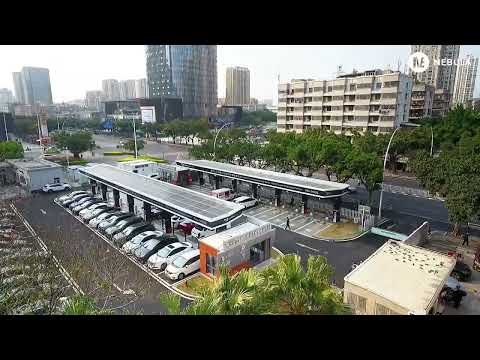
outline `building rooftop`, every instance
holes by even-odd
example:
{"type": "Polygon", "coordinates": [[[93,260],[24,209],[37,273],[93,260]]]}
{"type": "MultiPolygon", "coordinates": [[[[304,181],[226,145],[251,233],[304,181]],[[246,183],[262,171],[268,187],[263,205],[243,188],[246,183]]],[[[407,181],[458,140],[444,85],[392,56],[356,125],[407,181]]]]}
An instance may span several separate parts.
{"type": "Polygon", "coordinates": [[[456,259],[437,252],[391,240],[389,240],[366,260],[344,277],[345,282],[352,284],[378,295],[409,310],[420,314],[424,313],[431,303],[435,300],[455,265],[456,259]]]}
{"type": "Polygon", "coordinates": [[[80,169],[80,172],[90,178],[146,201],[179,216],[184,217],[196,223],[199,223],[209,228],[215,228],[231,221],[240,216],[243,210],[242,206],[234,203],[218,199],[211,196],[165,182],[154,179],[113,166],[104,164],[97,165],[80,169]]]}
{"type": "Polygon", "coordinates": [[[10,163],[18,168],[21,168],[27,170],[37,170],[51,168],[61,168],[61,166],[53,162],[42,159],[38,159],[34,160],[30,159],[15,159],[13,160],[8,160],[6,161],[10,163]]]}
{"type": "Polygon", "coordinates": [[[199,240],[199,241],[208,246],[215,249],[220,253],[229,249],[237,246],[250,240],[251,239],[271,230],[271,224],[255,219],[249,217],[247,221],[239,225],[218,233],[199,240]]]}

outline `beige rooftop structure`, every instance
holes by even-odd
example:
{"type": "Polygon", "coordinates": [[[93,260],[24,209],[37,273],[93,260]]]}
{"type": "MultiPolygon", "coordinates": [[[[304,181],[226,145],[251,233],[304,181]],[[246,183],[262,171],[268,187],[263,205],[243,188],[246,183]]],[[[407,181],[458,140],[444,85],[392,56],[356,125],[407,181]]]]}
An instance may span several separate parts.
{"type": "Polygon", "coordinates": [[[374,253],[345,277],[344,296],[344,302],[352,306],[357,314],[382,315],[398,315],[435,313],[438,297],[452,270],[455,265],[455,259],[439,253],[419,247],[408,245],[398,241],[389,240],[374,253]]]}

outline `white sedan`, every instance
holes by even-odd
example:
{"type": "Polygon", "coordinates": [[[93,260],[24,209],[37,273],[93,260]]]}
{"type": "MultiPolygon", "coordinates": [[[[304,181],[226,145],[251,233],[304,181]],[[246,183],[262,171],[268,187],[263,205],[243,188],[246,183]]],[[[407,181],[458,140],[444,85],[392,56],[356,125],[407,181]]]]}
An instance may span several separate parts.
{"type": "Polygon", "coordinates": [[[65,183],[63,184],[58,183],[56,184],[47,184],[43,186],[42,191],[48,193],[50,193],[60,191],[71,190],[71,186],[70,185],[65,183]]]}
{"type": "Polygon", "coordinates": [[[249,208],[254,206],[257,205],[258,201],[256,199],[249,197],[245,196],[241,196],[239,197],[234,199],[233,202],[240,205],[244,206],[244,208],[249,208]]]}

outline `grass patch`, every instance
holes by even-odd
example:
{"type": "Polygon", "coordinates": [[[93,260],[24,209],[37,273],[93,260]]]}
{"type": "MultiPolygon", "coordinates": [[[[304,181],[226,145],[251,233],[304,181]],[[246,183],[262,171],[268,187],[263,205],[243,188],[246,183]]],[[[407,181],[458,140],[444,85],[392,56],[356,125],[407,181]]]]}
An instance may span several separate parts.
{"type": "Polygon", "coordinates": [[[130,155],[134,155],[134,153],[127,152],[123,151],[111,151],[107,152],[104,152],[103,155],[106,156],[113,156],[130,155]]]}
{"type": "Polygon", "coordinates": [[[83,166],[87,164],[89,162],[86,160],[79,159],[77,160],[70,160],[69,159],[68,164],[66,160],[60,162],[60,164],[65,166],[70,165],[78,165],[83,166]]]}
{"type": "Polygon", "coordinates": [[[360,233],[361,229],[359,225],[349,221],[350,222],[343,222],[330,225],[330,226],[318,233],[319,236],[334,239],[343,239],[352,237],[360,233]]]}
{"type": "Polygon", "coordinates": [[[137,160],[151,161],[157,163],[168,163],[168,161],[164,159],[156,157],[145,155],[143,155],[138,157],[136,160],[135,156],[130,156],[123,158],[117,159],[118,162],[125,162],[137,160]]]}
{"type": "Polygon", "coordinates": [[[213,280],[208,279],[207,277],[200,274],[198,274],[198,275],[182,283],[182,284],[178,285],[178,289],[188,294],[195,295],[199,295],[201,291],[205,288],[212,287],[214,284],[213,280]]]}

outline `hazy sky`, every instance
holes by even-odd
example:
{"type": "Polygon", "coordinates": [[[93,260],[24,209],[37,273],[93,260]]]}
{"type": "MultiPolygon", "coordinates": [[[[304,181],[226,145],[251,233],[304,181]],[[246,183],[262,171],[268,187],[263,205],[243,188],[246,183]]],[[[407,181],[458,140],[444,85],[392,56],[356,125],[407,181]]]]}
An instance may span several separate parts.
{"type": "MultiPolygon", "coordinates": [[[[362,70],[390,67],[396,71],[400,60],[402,72],[408,58],[410,47],[406,45],[378,46],[296,46],[260,46],[218,45],[218,97],[225,97],[225,71],[227,66],[244,66],[250,69],[251,96],[260,99],[272,99],[276,104],[278,75],[282,82],[297,78],[332,79],[338,65],[342,65],[344,71],[349,72],[353,69],[362,70]]],[[[87,90],[101,89],[101,79],[113,78],[121,80],[146,77],[144,46],[140,45],[116,46],[109,45],[31,46],[1,46],[0,47],[0,88],[6,87],[14,91],[11,72],[18,71],[24,66],[49,67],[54,103],[84,98],[87,90]]],[[[460,57],[464,57],[468,52],[480,58],[480,46],[462,46],[460,57]]],[[[480,72],[478,72],[474,97],[480,97],[480,72]]]]}

